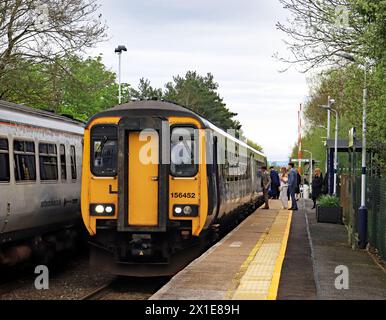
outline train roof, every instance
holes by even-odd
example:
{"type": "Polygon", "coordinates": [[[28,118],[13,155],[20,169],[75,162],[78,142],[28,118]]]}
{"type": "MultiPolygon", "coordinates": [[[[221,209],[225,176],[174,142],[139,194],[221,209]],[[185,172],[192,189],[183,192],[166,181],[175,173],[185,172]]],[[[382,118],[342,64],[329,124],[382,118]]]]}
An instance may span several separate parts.
{"type": "Polygon", "coordinates": [[[87,123],[86,128],[94,119],[109,116],[122,116],[122,114],[132,115],[136,115],[169,116],[184,116],[191,117],[199,121],[204,128],[211,129],[225,136],[229,139],[236,141],[245,147],[253,151],[261,156],[266,157],[263,153],[249,146],[245,143],[237,139],[216,126],[201,115],[190,109],[173,102],[161,100],[137,100],[122,104],[101,112],[93,116],[87,123]]]}
{"type": "Polygon", "coordinates": [[[33,126],[42,127],[64,131],[72,132],[80,134],[83,134],[85,124],[83,122],[76,120],[64,115],[60,115],[53,112],[32,108],[21,104],[17,104],[1,100],[0,99],[0,121],[15,123],[25,124],[33,126]]]}
{"type": "Polygon", "coordinates": [[[137,100],[122,104],[109,109],[103,111],[93,116],[88,122],[86,128],[94,119],[109,116],[122,116],[122,114],[131,115],[142,115],[169,116],[173,115],[188,116],[192,117],[196,119],[204,125],[206,124],[201,120],[205,119],[193,111],[175,103],[162,100],[137,100]]]}

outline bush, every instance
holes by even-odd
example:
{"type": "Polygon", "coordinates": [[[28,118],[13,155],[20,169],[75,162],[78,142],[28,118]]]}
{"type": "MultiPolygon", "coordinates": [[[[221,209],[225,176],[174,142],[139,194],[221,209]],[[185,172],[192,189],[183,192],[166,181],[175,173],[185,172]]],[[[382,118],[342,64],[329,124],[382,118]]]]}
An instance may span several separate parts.
{"type": "Polygon", "coordinates": [[[318,205],[325,207],[340,207],[340,202],[338,197],[331,195],[322,195],[317,201],[318,205]]]}

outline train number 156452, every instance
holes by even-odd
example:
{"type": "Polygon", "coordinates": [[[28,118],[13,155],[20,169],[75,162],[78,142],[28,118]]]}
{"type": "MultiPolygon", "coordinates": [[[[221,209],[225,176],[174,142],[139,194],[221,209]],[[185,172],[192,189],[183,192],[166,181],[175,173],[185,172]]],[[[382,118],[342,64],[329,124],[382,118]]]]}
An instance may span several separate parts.
{"type": "Polygon", "coordinates": [[[172,192],[171,195],[172,198],[189,198],[193,199],[196,198],[196,194],[195,193],[179,192],[172,192]]]}

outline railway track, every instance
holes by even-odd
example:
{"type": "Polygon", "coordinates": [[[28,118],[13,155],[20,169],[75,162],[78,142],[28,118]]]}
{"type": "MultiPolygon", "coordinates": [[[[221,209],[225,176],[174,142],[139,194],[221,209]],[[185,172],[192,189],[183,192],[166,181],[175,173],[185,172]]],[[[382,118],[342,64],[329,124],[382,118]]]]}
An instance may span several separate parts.
{"type": "Polygon", "coordinates": [[[152,295],[170,279],[166,277],[146,278],[117,277],[93,290],[94,291],[89,292],[80,298],[80,300],[146,300],[152,295]]]}
{"type": "Polygon", "coordinates": [[[108,289],[112,284],[114,280],[113,280],[109,282],[108,283],[101,286],[92,291],[80,298],[80,300],[100,300],[100,298],[104,296],[109,292],[108,289]]]}

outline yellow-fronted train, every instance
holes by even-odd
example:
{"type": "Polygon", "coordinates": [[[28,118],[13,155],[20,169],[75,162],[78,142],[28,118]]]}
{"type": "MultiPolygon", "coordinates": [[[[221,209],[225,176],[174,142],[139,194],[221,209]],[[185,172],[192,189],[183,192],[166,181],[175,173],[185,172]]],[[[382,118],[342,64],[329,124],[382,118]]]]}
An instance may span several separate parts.
{"type": "Polygon", "coordinates": [[[91,246],[90,259],[91,264],[114,274],[134,276],[154,276],[173,275],[202,253],[205,249],[262,203],[260,167],[266,165],[266,156],[238,139],[231,133],[223,131],[195,112],[174,103],[156,100],[142,100],[120,105],[97,114],[91,118],[85,128],[81,201],[83,221],[91,236],[90,241],[91,246]]]}

